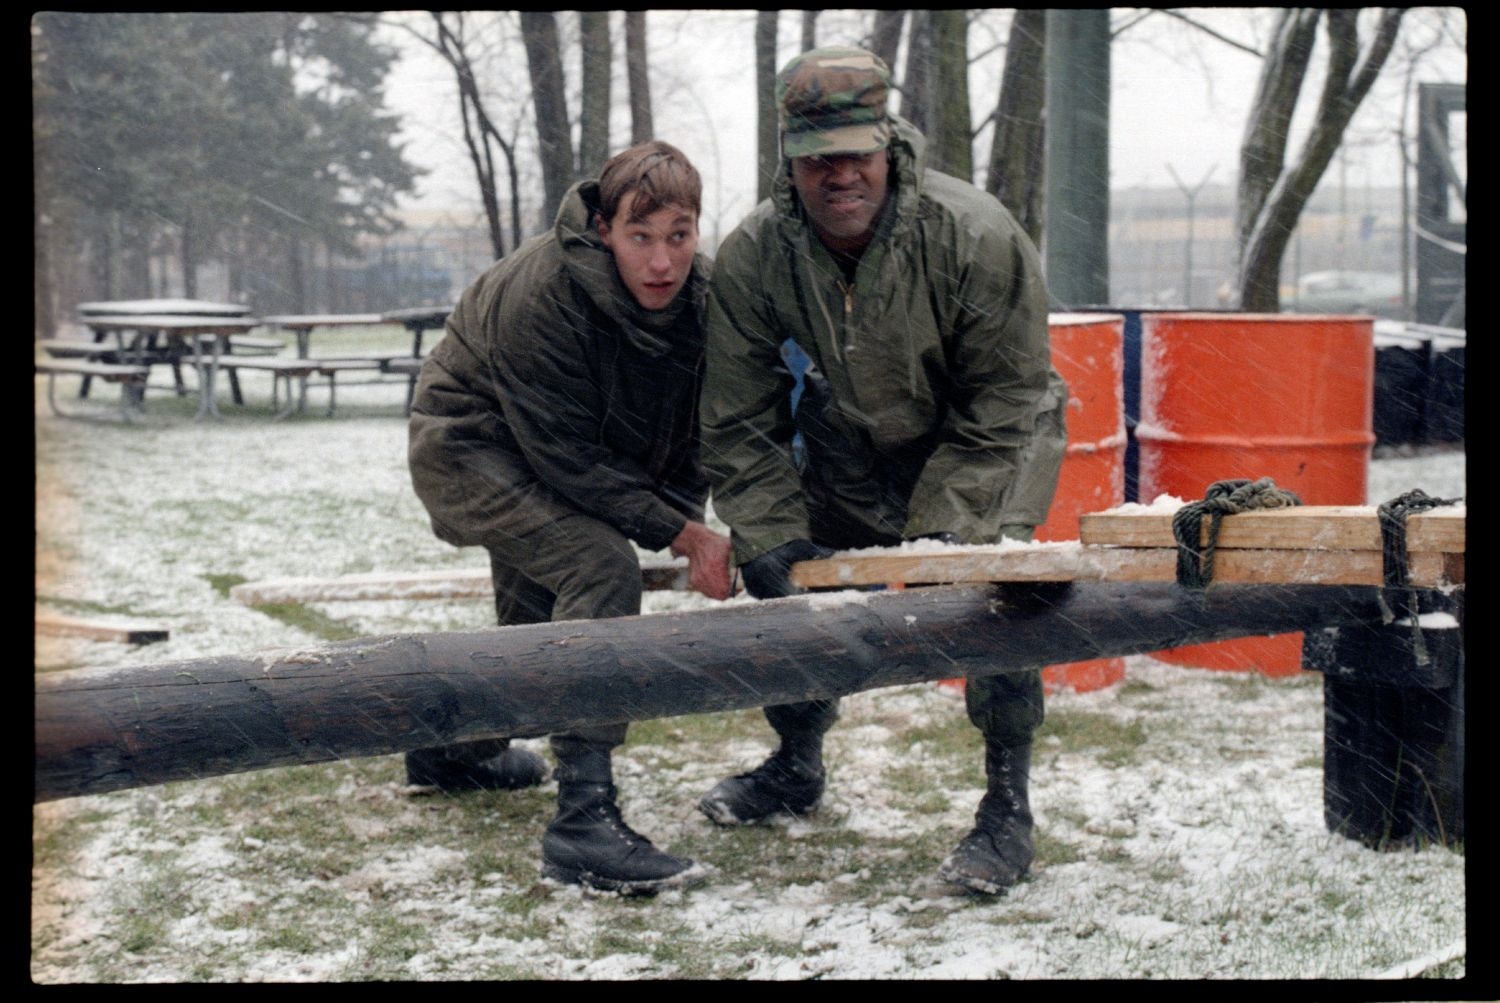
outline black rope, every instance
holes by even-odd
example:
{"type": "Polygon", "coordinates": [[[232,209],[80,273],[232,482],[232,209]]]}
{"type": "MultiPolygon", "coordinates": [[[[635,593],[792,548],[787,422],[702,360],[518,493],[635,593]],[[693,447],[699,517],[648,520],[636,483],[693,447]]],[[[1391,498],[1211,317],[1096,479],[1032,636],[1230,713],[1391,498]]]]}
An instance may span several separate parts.
{"type": "MultiPolygon", "coordinates": [[[[1378,506],[1377,511],[1382,543],[1382,578],[1387,589],[1405,589],[1404,612],[1411,625],[1413,651],[1417,664],[1426,665],[1429,659],[1420,625],[1419,591],[1410,587],[1409,557],[1406,543],[1407,521],[1411,515],[1456,503],[1463,499],[1434,499],[1419,489],[1414,489],[1378,506]]],[[[1392,622],[1396,617],[1382,593],[1381,605],[1385,622],[1392,622]]]]}
{"type": "Polygon", "coordinates": [[[1210,485],[1203,500],[1184,504],[1174,516],[1172,526],[1177,546],[1177,580],[1180,585],[1191,588],[1206,588],[1212,580],[1214,559],[1221,522],[1224,516],[1254,509],[1272,509],[1302,505],[1296,493],[1277,487],[1269,477],[1256,480],[1236,479],[1221,481],[1210,485]],[[1209,538],[1203,549],[1199,549],[1202,520],[1206,513],[1210,517],[1209,538]]]}
{"type": "Polygon", "coordinates": [[[1437,508],[1455,504],[1463,499],[1444,499],[1432,498],[1419,489],[1414,489],[1380,505],[1377,509],[1382,540],[1383,564],[1383,581],[1387,587],[1407,587],[1409,582],[1409,567],[1406,540],[1406,521],[1411,515],[1437,508]]]}

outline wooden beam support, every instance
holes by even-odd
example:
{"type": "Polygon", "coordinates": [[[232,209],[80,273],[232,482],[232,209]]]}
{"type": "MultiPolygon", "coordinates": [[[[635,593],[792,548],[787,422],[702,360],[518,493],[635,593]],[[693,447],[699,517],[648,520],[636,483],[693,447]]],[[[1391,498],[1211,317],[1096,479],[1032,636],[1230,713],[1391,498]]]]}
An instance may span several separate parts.
{"type": "Polygon", "coordinates": [[[1154,583],[1078,583],[1041,603],[1009,587],[965,586],[878,592],[845,591],[649,616],[362,639],[289,652],[205,658],[150,666],[53,672],[35,679],[35,801],[47,800],[265,768],[386,754],[492,736],[537,736],[591,725],[833,697],[875,688],[960,676],[980,676],[1229,638],[1380,621],[1380,590],[1362,587],[1217,585],[1201,591],[1154,583]]]}
{"type": "MultiPolygon", "coordinates": [[[[950,547],[919,552],[847,553],[824,560],[796,563],[790,572],[793,582],[809,588],[844,588],[891,583],[922,584],[1053,581],[1176,582],[1176,548],[1091,547],[1072,542],[1011,544],[972,548],[950,547]]],[[[1382,554],[1377,551],[1275,550],[1230,550],[1220,547],[1215,556],[1214,582],[1228,584],[1383,585],[1382,554]]],[[[1464,582],[1464,555],[1422,551],[1408,555],[1409,580],[1415,588],[1437,588],[1464,582]]]]}
{"type": "MultiPolygon", "coordinates": [[[[1275,549],[1286,550],[1381,551],[1382,544],[1376,506],[1302,506],[1249,512],[1224,517],[1220,527],[1218,542],[1219,549],[1275,549]]],[[[1110,511],[1082,515],[1080,522],[1080,539],[1084,544],[1145,548],[1174,548],[1171,513],[1135,513],[1110,511]]],[[[1465,550],[1466,507],[1452,506],[1413,515],[1407,522],[1407,549],[1410,554],[1433,551],[1462,554],[1465,550]]],[[[1209,519],[1203,520],[1200,545],[1208,544],[1209,519]]]]}

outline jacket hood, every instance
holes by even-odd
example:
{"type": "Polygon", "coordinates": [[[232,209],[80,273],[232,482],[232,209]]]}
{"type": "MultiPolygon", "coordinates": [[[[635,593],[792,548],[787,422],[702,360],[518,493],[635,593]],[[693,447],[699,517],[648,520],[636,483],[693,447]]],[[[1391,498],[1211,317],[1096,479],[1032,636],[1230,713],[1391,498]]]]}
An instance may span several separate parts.
{"type": "Polygon", "coordinates": [[[692,271],[682,293],[666,308],[655,312],[642,308],[621,280],[612,255],[605,247],[593,221],[599,211],[599,186],[595,179],[574,184],[563,197],[553,230],[568,274],[598,308],[619,325],[635,348],[651,356],[665,355],[674,345],[668,337],[684,308],[696,312],[700,329],[707,290],[707,259],[701,254],[696,255],[692,271]]]}
{"type": "MultiPolygon", "coordinates": [[[[891,152],[894,207],[891,235],[896,236],[915,225],[920,197],[925,164],[925,137],[914,125],[898,115],[891,113],[893,132],[888,148],[891,152]]],[[[806,219],[790,177],[790,158],[782,157],[781,171],[774,185],[771,197],[779,218],[786,223],[802,225],[806,219]]]]}

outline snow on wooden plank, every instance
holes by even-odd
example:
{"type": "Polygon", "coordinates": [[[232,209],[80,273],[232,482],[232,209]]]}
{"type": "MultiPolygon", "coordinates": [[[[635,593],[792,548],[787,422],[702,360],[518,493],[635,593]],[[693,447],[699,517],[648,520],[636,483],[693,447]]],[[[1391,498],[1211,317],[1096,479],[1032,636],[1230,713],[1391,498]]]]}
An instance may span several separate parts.
{"type": "MultiPolygon", "coordinates": [[[[942,552],[878,554],[865,551],[794,564],[791,573],[792,582],[810,588],[892,584],[949,584],[989,582],[1064,581],[1161,582],[1176,581],[1176,549],[1092,547],[1066,542],[978,548],[951,547],[942,552]]],[[[1215,557],[1213,579],[1215,583],[1366,585],[1382,585],[1382,554],[1378,551],[1353,551],[1253,549],[1220,550],[1215,557]]],[[[1418,588],[1463,584],[1463,555],[1426,552],[1409,555],[1410,583],[1418,588]]]]}
{"type": "MultiPolygon", "coordinates": [[[[1380,551],[1382,546],[1376,506],[1302,506],[1289,508],[1262,510],[1226,516],[1221,523],[1217,546],[1221,549],[1274,549],[1281,550],[1380,551]]],[[[1084,544],[1129,547],[1175,547],[1171,513],[1111,511],[1082,515],[1080,522],[1080,539],[1084,544]]],[[[1414,515],[1407,521],[1407,548],[1409,553],[1431,551],[1461,554],[1465,549],[1466,507],[1459,504],[1414,515]]],[[[1207,545],[1210,519],[1203,519],[1200,543],[1207,545]]]]}
{"type": "Polygon", "coordinates": [[[133,644],[145,644],[169,639],[169,630],[165,626],[138,621],[85,619],[50,613],[36,612],[35,617],[35,629],[37,633],[50,636],[70,636],[133,644]]]}
{"type": "MultiPolygon", "coordinates": [[[[291,603],[348,601],[485,598],[494,595],[489,568],[411,572],[380,572],[331,578],[289,577],[250,582],[231,587],[229,595],[232,599],[251,606],[291,603]]],[[[686,589],[687,565],[685,560],[642,560],[643,587],[650,590],[686,589]]]]}

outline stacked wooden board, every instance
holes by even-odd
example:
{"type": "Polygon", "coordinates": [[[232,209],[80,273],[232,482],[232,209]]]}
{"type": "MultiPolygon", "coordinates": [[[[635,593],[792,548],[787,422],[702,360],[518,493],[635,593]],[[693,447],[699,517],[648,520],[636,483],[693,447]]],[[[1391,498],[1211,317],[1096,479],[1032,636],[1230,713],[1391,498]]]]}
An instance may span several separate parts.
{"type": "MultiPolygon", "coordinates": [[[[848,587],[889,583],[932,584],[992,581],[1176,581],[1177,549],[1172,530],[1172,513],[1136,506],[1082,516],[1080,541],[969,547],[920,546],[905,550],[857,551],[793,565],[792,580],[805,587],[848,587]]],[[[1374,506],[1305,506],[1243,513],[1223,518],[1215,555],[1213,581],[1224,583],[1383,585],[1383,553],[1377,512],[1374,506]]],[[[1464,583],[1465,508],[1455,505],[1412,516],[1407,524],[1409,583],[1419,587],[1440,587],[1464,583]]],[[[1204,520],[1202,544],[1207,544],[1208,520],[1204,520]]]]}

